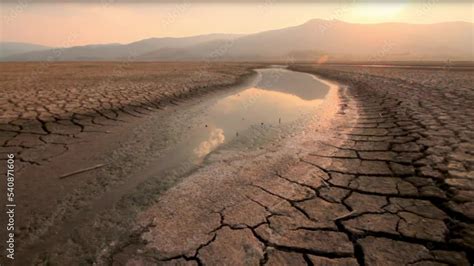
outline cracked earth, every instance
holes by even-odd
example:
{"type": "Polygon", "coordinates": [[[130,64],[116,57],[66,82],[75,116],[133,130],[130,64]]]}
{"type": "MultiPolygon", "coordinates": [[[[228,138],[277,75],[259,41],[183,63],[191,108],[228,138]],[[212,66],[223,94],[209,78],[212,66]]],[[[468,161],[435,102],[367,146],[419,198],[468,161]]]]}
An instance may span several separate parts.
{"type": "MultiPolygon", "coordinates": [[[[474,109],[474,76],[471,71],[352,67],[321,67],[313,65],[293,65],[290,69],[311,73],[342,84],[338,91],[332,93],[321,107],[325,114],[318,114],[305,131],[256,150],[244,152],[225,150],[211,154],[207,159],[209,163],[193,172],[178,184],[168,189],[133,218],[133,227],[121,241],[109,241],[94,258],[98,264],[127,265],[399,265],[472,265],[474,250],[474,109]]],[[[22,151],[33,146],[26,134],[42,137],[47,134],[22,127],[16,127],[15,121],[21,118],[11,112],[3,126],[2,134],[6,139],[2,149],[9,150],[14,147],[22,151]],[[10,144],[19,136],[27,141],[14,145],[10,144]]],[[[36,161],[21,157],[22,161],[32,163],[36,161]]],[[[37,128],[44,128],[44,123],[40,122],[37,128]]]]}
{"type": "Polygon", "coordinates": [[[0,83],[2,88],[0,94],[0,151],[18,152],[19,168],[29,164],[38,165],[62,154],[68,150],[68,144],[79,140],[82,133],[107,133],[106,126],[121,122],[130,117],[139,117],[161,108],[167,104],[177,104],[179,100],[217,88],[231,85],[239,82],[243,76],[249,75],[249,65],[230,64],[166,63],[134,63],[130,62],[108,63],[47,63],[1,63],[0,83]],[[49,145],[45,153],[44,145],[49,145]]]}
{"type": "MultiPolygon", "coordinates": [[[[148,150],[156,148],[149,143],[153,136],[140,134],[141,140],[135,136],[144,130],[139,126],[146,117],[172,107],[177,107],[188,99],[237,83],[252,74],[251,69],[257,65],[208,63],[136,63],[128,62],[106,63],[61,63],[46,62],[42,63],[0,63],[0,153],[15,153],[16,187],[16,202],[20,207],[15,211],[18,217],[15,232],[20,256],[17,260],[19,264],[31,265],[31,261],[21,261],[22,258],[34,257],[32,250],[39,248],[49,249],[47,242],[57,242],[78,241],[69,234],[76,234],[75,228],[63,230],[61,225],[69,224],[81,214],[73,214],[90,206],[90,202],[97,198],[110,188],[132,175],[132,170],[139,170],[153,154],[148,150]],[[61,179],[62,176],[98,165],[105,166],[78,176],[61,179]],[[68,235],[65,239],[57,239],[52,236],[61,234],[68,235]],[[135,139],[133,144],[123,142],[128,137],[135,139]],[[143,149],[137,149],[135,145],[142,145],[143,149]]],[[[93,251],[75,248],[82,255],[93,251]]],[[[6,162],[6,156],[1,156],[2,170],[6,162]]],[[[6,234],[2,225],[2,240],[6,234]]],[[[161,134],[159,126],[154,134],[161,134]]],[[[125,227],[121,223],[117,227],[125,227]]],[[[86,261],[82,256],[80,261],[86,261]]]]}
{"type": "Polygon", "coordinates": [[[349,86],[339,90],[339,99],[337,111],[326,129],[319,127],[313,134],[327,137],[307,137],[296,150],[279,147],[268,153],[255,154],[250,165],[239,160],[215,159],[217,165],[197,172],[161,197],[159,202],[140,215],[137,236],[116,250],[109,263],[137,265],[213,265],[217,264],[274,265],[471,265],[474,245],[473,209],[473,146],[472,105],[474,97],[472,72],[453,71],[341,68],[322,68],[305,65],[294,65],[291,69],[313,73],[349,86]],[[263,171],[263,166],[271,166],[263,171]]]}

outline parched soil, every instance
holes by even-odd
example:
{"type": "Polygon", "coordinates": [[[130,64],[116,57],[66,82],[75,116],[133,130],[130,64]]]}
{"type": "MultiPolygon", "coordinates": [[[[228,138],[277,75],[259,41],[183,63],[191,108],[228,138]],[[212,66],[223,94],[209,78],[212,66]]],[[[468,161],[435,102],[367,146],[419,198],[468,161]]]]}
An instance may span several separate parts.
{"type": "Polygon", "coordinates": [[[290,141],[292,147],[300,146],[295,150],[280,147],[263,154],[248,154],[246,158],[234,160],[215,157],[214,165],[195,173],[163,196],[161,200],[140,216],[134,237],[128,242],[116,249],[108,263],[115,264],[151,265],[156,263],[166,265],[226,264],[271,265],[472,265],[474,246],[474,180],[473,171],[474,155],[473,106],[474,100],[473,73],[464,71],[322,67],[307,65],[293,65],[291,69],[313,73],[349,85],[339,92],[340,99],[338,110],[327,129],[316,129],[311,135],[315,138],[299,143],[297,136],[290,141]],[[285,155],[279,154],[284,149],[285,155]]]}
{"type": "MultiPolygon", "coordinates": [[[[119,265],[199,265],[203,264],[252,265],[472,265],[474,250],[474,72],[451,69],[436,70],[304,65],[291,65],[291,69],[315,74],[345,85],[322,106],[324,115],[318,113],[307,130],[266,147],[252,151],[224,151],[209,155],[206,166],[192,173],[177,185],[168,189],[156,201],[146,202],[147,208],[136,210],[127,223],[134,223],[133,231],[110,215],[108,223],[97,224],[85,214],[83,223],[90,226],[88,235],[80,228],[72,229],[65,242],[55,243],[55,250],[35,261],[43,263],[73,264],[78,262],[119,265]],[[122,228],[125,237],[113,240],[117,231],[111,230],[106,242],[98,244],[88,238],[94,230],[104,232],[113,227],[122,228]],[[102,247],[98,252],[91,247],[102,247]],[[88,257],[79,257],[86,252],[88,257]]],[[[31,175],[30,185],[28,193],[20,194],[23,199],[30,193],[44,194],[42,181],[46,180],[54,193],[70,193],[78,198],[84,195],[72,189],[92,179],[57,179],[69,157],[65,152],[80,154],[96,148],[70,143],[69,139],[98,141],[124,134],[126,127],[113,127],[117,124],[137,125],[135,119],[161,107],[160,101],[177,101],[162,94],[162,90],[180,94],[183,73],[193,73],[199,65],[141,63],[124,71],[103,92],[98,85],[92,90],[87,76],[93,76],[99,84],[106,76],[113,76],[113,67],[97,67],[99,63],[75,64],[70,69],[60,63],[52,65],[60,72],[79,75],[83,69],[90,72],[73,82],[64,75],[62,93],[47,101],[42,95],[46,90],[21,89],[2,68],[0,84],[10,84],[0,97],[3,123],[0,128],[3,143],[2,152],[17,152],[25,171],[46,171],[31,175]],[[40,115],[42,106],[57,102],[67,98],[60,108],[65,113],[40,115]],[[102,105],[86,97],[100,91],[93,99],[119,99],[116,106],[102,105]],[[50,154],[55,146],[73,146],[57,153],[64,157],[40,159],[43,154],[50,154]],[[150,75],[150,80],[140,78],[141,68],[150,75]],[[36,155],[27,155],[39,145],[43,145],[36,155]],[[169,66],[175,66],[179,73],[173,76],[169,66]],[[78,102],[79,106],[66,107],[68,102],[78,102]],[[163,76],[152,74],[161,67],[163,76]],[[77,90],[72,84],[84,84],[77,90]],[[16,91],[24,93],[17,100],[16,91]],[[139,83],[148,89],[142,92],[139,83]],[[129,93],[126,87],[137,88],[129,93]],[[109,69],[106,75],[99,69],[109,69]],[[29,108],[37,111],[28,114],[29,108]],[[45,175],[57,175],[53,179],[45,175]]],[[[55,226],[68,211],[51,209],[48,205],[62,204],[61,197],[42,197],[35,194],[35,198],[49,200],[47,205],[31,202],[23,208],[34,213],[39,205],[52,212],[44,211],[25,227],[19,229],[20,239],[41,246],[45,239],[55,237],[55,226]]],[[[225,64],[208,66],[206,75],[191,82],[192,86],[199,84],[222,86],[236,82],[249,73],[252,65],[225,64]]],[[[72,205],[61,208],[83,210],[82,201],[70,201],[72,205]]],[[[29,81],[29,85],[49,84],[52,77],[29,81]]],[[[127,167],[126,158],[122,158],[112,169],[127,167]]],[[[103,173],[93,181],[102,184],[107,176],[103,173]]],[[[145,205],[137,194],[131,201],[145,205]]]]}
{"type": "Polygon", "coordinates": [[[336,187],[340,186],[352,191],[343,203],[355,214],[340,220],[341,229],[356,237],[355,248],[359,250],[359,261],[371,265],[386,264],[385,260],[394,264],[443,264],[468,265],[467,258],[472,265],[474,245],[474,141],[474,71],[405,69],[345,67],[293,66],[294,69],[318,74],[350,85],[347,96],[348,108],[353,104],[358,111],[358,118],[354,123],[347,142],[336,149],[351,154],[328,160],[317,154],[308,158],[309,162],[329,173],[345,175],[343,179],[334,178],[328,181],[336,187]]]}
{"type": "Polygon", "coordinates": [[[87,63],[70,63],[43,62],[39,63],[0,63],[0,132],[0,152],[8,146],[8,151],[18,153],[17,159],[24,163],[37,165],[67,151],[67,145],[60,145],[76,138],[78,134],[85,132],[105,132],[104,126],[130,117],[139,116],[160,108],[169,103],[174,104],[181,99],[208,92],[213,89],[220,88],[238,83],[251,73],[251,69],[258,66],[254,64],[220,63],[140,63],[133,62],[87,63]],[[44,144],[57,144],[55,148],[45,154],[42,150],[44,144]]]}
{"type": "MultiPolygon", "coordinates": [[[[186,99],[239,83],[253,73],[256,64],[218,63],[187,63],[87,62],[63,63],[43,62],[39,63],[0,63],[0,136],[1,170],[5,169],[8,153],[15,153],[15,200],[17,205],[15,230],[19,263],[30,264],[31,260],[19,261],[36,256],[28,246],[35,245],[40,248],[47,248],[46,239],[58,242],[71,240],[70,235],[63,239],[54,239],[54,235],[64,234],[59,225],[71,223],[67,218],[76,219],[70,214],[88,208],[90,201],[107,191],[111,185],[115,185],[146,163],[144,153],[156,147],[148,147],[150,136],[141,135],[138,140],[133,133],[147,116],[172,106],[177,106],[186,99]],[[127,150],[120,141],[127,138],[136,139],[138,146],[121,155],[118,149],[127,150]],[[95,170],[76,177],[60,178],[66,175],[98,166],[95,170]],[[26,254],[21,252],[28,247],[26,254]]],[[[0,231],[2,240],[7,236],[3,225],[0,231]]],[[[88,256],[86,251],[76,248],[77,252],[88,256]]],[[[74,234],[75,226],[70,226],[70,234],[74,234]]],[[[2,224],[6,224],[6,216],[2,215],[2,224]]],[[[0,188],[4,191],[5,182],[1,182],[0,188]]],[[[126,231],[124,224],[116,225],[126,231]]],[[[4,246],[5,241],[1,241],[0,248],[4,246]]],[[[82,218],[92,220],[91,216],[82,218]]]]}

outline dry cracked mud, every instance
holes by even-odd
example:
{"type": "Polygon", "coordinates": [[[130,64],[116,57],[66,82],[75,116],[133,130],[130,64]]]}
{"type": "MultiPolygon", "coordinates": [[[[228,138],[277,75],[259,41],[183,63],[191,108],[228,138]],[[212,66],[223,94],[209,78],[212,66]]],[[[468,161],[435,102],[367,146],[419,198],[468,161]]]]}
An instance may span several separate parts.
{"type": "Polygon", "coordinates": [[[474,95],[472,71],[325,67],[306,65],[294,65],[290,69],[312,73],[348,85],[339,92],[340,100],[337,113],[326,130],[319,130],[313,134],[327,134],[326,138],[304,143],[304,147],[290,156],[288,152],[272,163],[268,163],[268,157],[278,157],[277,152],[253,156],[253,166],[243,166],[232,160],[218,167],[197,173],[164,195],[161,200],[142,215],[139,236],[119,249],[109,262],[113,264],[146,265],[158,264],[167,265],[370,265],[471,265],[474,245],[473,204],[473,163],[474,133],[472,124],[474,95]]]}
{"type": "MultiPolygon", "coordinates": [[[[46,246],[46,239],[61,233],[57,227],[61,224],[69,223],[70,214],[87,207],[90,201],[102,194],[114,185],[130,175],[132,169],[139,169],[145,155],[139,156],[151,147],[129,150],[127,154],[117,159],[121,155],[113,153],[124,145],[119,140],[132,136],[144,118],[172,106],[178,106],[187,99],[238,83],[254,72],[250,70],[258,66],[254,64],[220,63],[180,63],[94,62],[43,62],[39,63],[0,63],[0,147],[2,171],[6,165],[6,154],[14,152],[16,177],[15,190],[16,204],[22,208],[16,208],[16,250],[22,258],[29,257],[21,252],[33,243],[38,246],[46,246]],[[63,175],[98,165],[106,166],[77,177],[61,179],[63,175]],[[131,157],[140,157],[140,161],[132,162],[131,157]]],[[[151,137],[147,136],[142,140],[137,140],[137,144],[145,146],[151,137]]],[[[1,240],[7,235],[3,225],[1,240]]],[[[2,224],[6,224],[6,218],[2,215],[2,224]]],[[[5,181],[0,186],[4,192],[5,181]]],[[[4,240],[0,245],[4,247],[4,240]]]]}
{"type": "MultiPolygon", "coordinates": [[[[472,71],[410,69],[304,65],[292,65],[290,69],[312,73],[344,85],[323,108],[326,115],[319,117],[303,132],[262,149],[243,153],[225,151],[210,155],[208,165],[193,172],[180,183],[170,188],[133,218],[134,227],[125,238],[107,243],[99,253],[87,262],[95,261],[100,264],[123,265],[375,265],[472,265],[474,250],[474,76],[472,71]]],[[[70,135],[76,119],[66,121],[56,120],[51,130],[46,121],[30,128],[15,124],[15,112],[25,112],[21,110],[12,112],[1,130],[4,143],[2,150],[19,152],[27,167],[36,161],[23,156],[23,151],[44,143],[43,136],[61,144],[63,135],[70,135]],[[54,138],[43,132],[45,128],[50,132],[59,132],[54,138]]],[[[105,109],[100,109],[98,117],[113,124],[105,109]]],[[[78,247],[76,243],[64,243],[64,249],[78,247]]],[[[15,105],[5,94],[2,101],[15,105]]],[[[51,144],[47,149],[48,154],[56,152],[51,144]]],[[[56,257],[67,256],[63,253],[55,253],[56,257]]],[[[248,68],[232,67],[244,72],[248,68]]],[[[130,114],[140,114],[140,108],[130,114]]]]}
{"type": "Polygon", "coordinates": [[[214,89],[238,83],[245,77],[251,74],[250,68],[256,64],[194,63],[137,63],[133,62],[89,63],[67,63],[43,62],[41,63],[2,63],[0,75],[0,133],[0,151],[18,152],[17,160],[23,164],[38,165],[68,151],[67,143],[77,141],[81,133],[106,133],[104,126],[112,125],[131,117],[138,117],[159,109],[168,104],[176,104],[181,99],[204,93],[214,89]],[[48,144],[47,152],[43,147],[48,144]]]}

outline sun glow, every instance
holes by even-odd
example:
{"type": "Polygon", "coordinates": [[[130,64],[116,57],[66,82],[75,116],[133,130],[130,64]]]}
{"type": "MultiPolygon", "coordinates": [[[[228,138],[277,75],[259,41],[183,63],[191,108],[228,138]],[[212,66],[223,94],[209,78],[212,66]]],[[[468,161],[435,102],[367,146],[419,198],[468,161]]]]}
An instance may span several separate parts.
{"type": "Polygon", "coordinates": [[[71,45],[82,45],[102,43],[127,43],[153,37],[179,37],[213,33],[234,33],[249,34],[274,29],[280,29],[303,24],[312,19],[338,20],[350,23],[373,23],[396,22],[427,24],[451,21],[459,21],[474,22],[472,14],[473,4],[467,1],[454,1],[450,2],[437,0],[415,1],[395,0],[379,3],[372,1],[315,1],[311,4],[307,1],[294,1],[298,2],[267,0],[268,4],[248,3],[244,4],[233,1],[222,3],[215,1],[192,1],[188,4],[178,1],[163,1],[167,3],[147,3],[150,1],[137,1],[144,3],[134,4],[129,1],[107,1],[83,1],[88,4],[72,3],[81,1],[66,1],[60,4],[47,1],[30,1],[20,12],[16,9],[23,6],[13,1],[0,1],[0,40],[5,41],[36,43],[56,47],[60,47],[67,43],[71,45]],[[98,3],[92,2],[110,2],[110,4],[98,3]]]}
{"type": "Polygon", "coordinates": [[[353,16],[357,18],[362,22],[373,22],[378,21],[381,19],[393,20],[397,18],[397,17],[403,10],[406,7],[407,3],[365,3],[357,5],[353,10],[353,16]]]}

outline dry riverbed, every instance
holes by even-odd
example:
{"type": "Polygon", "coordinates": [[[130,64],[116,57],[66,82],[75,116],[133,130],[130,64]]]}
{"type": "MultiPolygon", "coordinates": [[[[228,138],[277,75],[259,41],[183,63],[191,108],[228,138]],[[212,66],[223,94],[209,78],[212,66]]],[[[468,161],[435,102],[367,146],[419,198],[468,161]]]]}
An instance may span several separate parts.
{"type": "Polygon", "coordinates": [[[322,113],[315,112],[316,121],[307,124],[306,130],[292,136],[290,140],[282,140],[277,147],[264,149],[261,153],[229,154],[213,154],[213,164],[197,171],[163,195],[157,203],[138,216],[137,236],[119,249],[109,262],[119,265],[125,263],[140,265],[158,263],[174,265],[224,264],[315,265],[472,265],[473,243],[473,138],[473,78],[472,71],[368,68],[356,67],[325,67],[310,65],[292,65],[291,69],[313,73],[348,86],[340,88],[335,99],[327,101],[322,113]]]}
{"type": "Polygon", "coordinates": [[[19,262],[70,265],[82,263],[149,265],[247,264],[290,265],[471,265],[474,248],[473,122],[474,84],[473,71],[435,70],[341,66],[293,65],[289,69],[316,74],[327,81],[311,81],[314,77],[278,69],[267,75],[249,71],[258,65],[228,64],[207,64],[204,76],[200,64],[131,64],[120,74],[113,74],[114,63],[53,64],[55,71],[27,83],[19,83],[22,65],[2,65],[1,84],[8,89],[1,92],[2,124],[0,128],[3,153],[12,152],[18,154],[17,192],[18,218],[17,237],[19,262]],[[277,107],[255,127],[232,127],[212,108],[216,107],[244,117],[242,121],[230,120],[232,124],[244,125],[251,115],[234,111],[235,103],[243,100],[246,104],[237,106],[238,110],[250,110],[256,102],[260,108],[277,107]],[[275,115],[285,106],[261,100],[269,98],[276,100],[286,94],[282,99],[299,108],[297,113],[285,112],[288,116],[275,115]],[[205,144],[191,149],[198,157],[188,158],[174,150],[184,150],[194,142],[179,143],[189,135],[205,144]],[[305,84],[326,92],[320,95],[307,94],[307,90],[294,90],[305,84]],[[236,83],[241,85],[204,95],[207,87],[219,88],[236,83]],[[201,132],[214,132],[206,143],[200,141],[201,132]],[[61,113],[52,112],[62,97],[61,113]],[[200,96],[184,100],[189,91],[200,96]],[[194,76],[192,82],[182,81],[183,76],[194,76]],[[101,82],[109,76],[115,77],[105,85],[101,82]],[[100,99],[108,99],[111,105],[100,103],[100,99]],[[224,134],[215,128],[225,128],[224,134]]]}

